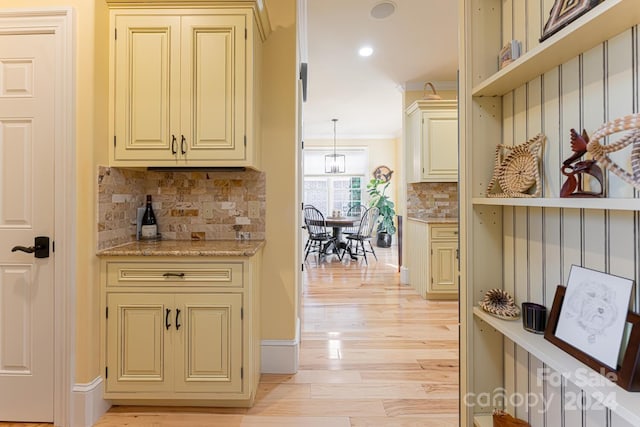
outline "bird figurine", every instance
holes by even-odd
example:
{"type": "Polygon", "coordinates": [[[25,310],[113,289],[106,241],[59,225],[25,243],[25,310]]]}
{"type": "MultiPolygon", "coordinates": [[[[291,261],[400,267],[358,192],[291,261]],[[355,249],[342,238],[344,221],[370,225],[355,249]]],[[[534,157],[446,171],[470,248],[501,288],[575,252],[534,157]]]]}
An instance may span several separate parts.
{"type": "Polygon", "coordinates": [[[567,178],[561,188],[560,197],[566,198],[573,197],[603,197],[603,181],[602,170],[593,159],[577,161],[588,152],[589,137],[585,129],[582,134],[578,134],[575,129],[570,129],[571,141],[571,146],[573,153],[570,157],[563,161],[561,171],[567,178]],[[586,191],[583,186],[584,184],[584,175],[588,175],[594,178],[599,184],[599,191],[586,191]]]}

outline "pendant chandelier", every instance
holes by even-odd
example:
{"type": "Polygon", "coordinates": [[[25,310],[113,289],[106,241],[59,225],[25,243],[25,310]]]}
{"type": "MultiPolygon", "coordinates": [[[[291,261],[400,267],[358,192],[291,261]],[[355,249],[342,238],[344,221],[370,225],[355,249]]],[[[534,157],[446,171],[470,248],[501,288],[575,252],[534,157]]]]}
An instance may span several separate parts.
{"type": "Polygon", "coordinates": [[[345,154],[336,154],[336,124],[338,119],[332,119],[334,128],[334,135],[333,154],[329,154],[325,155],[325,173],[335,174],[340,173],[345,173],[345,154]]]}

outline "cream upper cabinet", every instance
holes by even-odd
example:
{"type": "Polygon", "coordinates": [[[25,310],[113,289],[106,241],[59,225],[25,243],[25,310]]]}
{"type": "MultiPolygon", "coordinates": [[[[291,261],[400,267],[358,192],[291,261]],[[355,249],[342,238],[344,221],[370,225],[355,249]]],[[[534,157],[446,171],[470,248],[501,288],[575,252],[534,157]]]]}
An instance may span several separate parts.
{"type": "Polygon", "coordinates": [[[111,16],[112,34],[111,60],[113,101],[110,107],[113,138],[111,146],[111,164],[117,166],[238,166],[258,168],[257,146],[254,118],[254,90],[253,83],[256,52],[260,46],[260,39],[255,28],[251,9],[181,10],[114,9],[111,16]]]}
{"type": "Polygon", "coordinates": [[[454,182],[458,180],[458,139],[457,100],[417,100],[406,109],[407,118],[406,133],[407,152],[409,156],[407,163],[408,167],[407,178],[409,182],[454,182]]]}

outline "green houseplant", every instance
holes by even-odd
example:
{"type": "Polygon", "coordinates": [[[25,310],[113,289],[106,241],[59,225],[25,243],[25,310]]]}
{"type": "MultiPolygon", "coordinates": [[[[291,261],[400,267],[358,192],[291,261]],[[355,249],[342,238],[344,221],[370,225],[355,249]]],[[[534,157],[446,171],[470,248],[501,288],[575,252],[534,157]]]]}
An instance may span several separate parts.
{"type": "Polygon", "coordinates": [[[377,229],[377,246],[382,247],[389,247],[391,244],[392,236],[396,231],[394,220],[395,213],[394,204],[385,193],[391,181],[384,181],[380,179],[374,178],[367,184],[367,189],[369,196],[369,206],[379,208],[380,218],[377,229]]]}

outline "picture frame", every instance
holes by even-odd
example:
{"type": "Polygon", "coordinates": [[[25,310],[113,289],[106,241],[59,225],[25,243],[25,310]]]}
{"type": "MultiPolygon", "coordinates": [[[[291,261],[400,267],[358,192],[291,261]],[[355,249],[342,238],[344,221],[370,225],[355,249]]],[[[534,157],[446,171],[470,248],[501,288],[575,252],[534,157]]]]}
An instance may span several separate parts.
{"type": "Polygon", "coordinates": [[[625,390],[632,392],[640,391],[640,315],[631,311],[627,311],[625,333],[621,346],[621,357],[615,368],[607,365],[556,336],[557,324],[566,293],[566,287],[558,284],[544,335],[545,339],[587,366],[610,380],[625,390]]]}
{"type": "Polygon", "coordinates": [[[520,57],[521,53],[521,43],[517,40],[511,40],[510,42],[506,43],[500,51],[498,56],[499,56],[498,63],[499,61],[499,70],[507,66],[520,57]]]}
{"type": "Polygon", "coordinates": [[[555,0],[555,1],[550,11],[549,17],[545,25],[541,36],[539,40],[541,42],[545,40],[593,8],[603,0],[555,0]]]}
{"type": "Polygon", "coordinates": [[[628,310],[633,286],[633,280],[578,266],[572,264],[567,284],[565,301],[560,311],[554,335],[612,368],[617,366],[624,331],[626,314],[628,310]]]}

